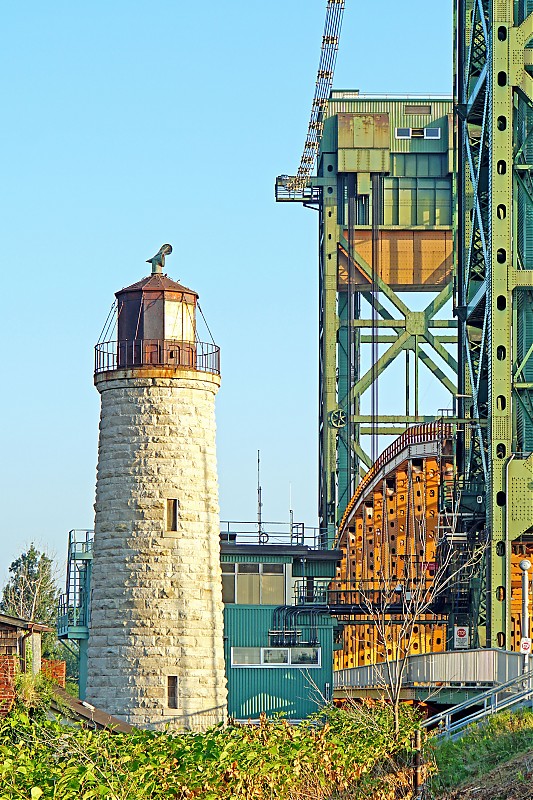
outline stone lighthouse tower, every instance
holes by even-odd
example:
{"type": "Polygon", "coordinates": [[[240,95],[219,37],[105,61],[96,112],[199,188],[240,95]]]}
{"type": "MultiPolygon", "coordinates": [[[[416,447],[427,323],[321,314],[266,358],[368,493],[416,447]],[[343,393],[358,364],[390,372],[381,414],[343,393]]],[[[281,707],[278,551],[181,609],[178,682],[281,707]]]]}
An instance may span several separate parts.
{"type": "Polygon", "coordinates": [[[162,726],[199,729],[225,719],[226,708],[220,563],[218,489],[215,444],[215,396],[220,385],[219,348],[196,340],[196,310],[198,294],[163,275],[164,257],[172,248],[166,244],[152,261],[152,275],[116,293],[119,331],[115,342],[100,342],[96,348],[95,384],[102,398],[95,510],[95,529],[91,592],[86,701],[136,726],[156,728],[162,726]]]}

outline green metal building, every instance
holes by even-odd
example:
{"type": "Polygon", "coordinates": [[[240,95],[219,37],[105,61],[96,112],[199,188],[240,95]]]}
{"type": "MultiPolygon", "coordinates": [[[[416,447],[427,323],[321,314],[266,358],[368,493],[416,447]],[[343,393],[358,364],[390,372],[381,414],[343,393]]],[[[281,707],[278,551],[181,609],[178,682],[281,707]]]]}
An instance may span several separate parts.
{"type": "Polygon", "coordinates": [[[283,714],[289,719],[302,719],[316,711],[332,696],[333,678],[333,647],[337,625],[337,621],[318,607],[321,597],[317,588],[325,583],[323,579],[334,578],[341,552],[317,549],[315,537],[311,542],[305,536],[285,536],[279,531],[262,535],[269,543],[251,545],[252,535],[234,531],[223,535],[221,546],[221,561],[223,585],[226,672],[228,681],[228,713],[236,719],[257,718],[262,711],[269,716],[283,714]]]}

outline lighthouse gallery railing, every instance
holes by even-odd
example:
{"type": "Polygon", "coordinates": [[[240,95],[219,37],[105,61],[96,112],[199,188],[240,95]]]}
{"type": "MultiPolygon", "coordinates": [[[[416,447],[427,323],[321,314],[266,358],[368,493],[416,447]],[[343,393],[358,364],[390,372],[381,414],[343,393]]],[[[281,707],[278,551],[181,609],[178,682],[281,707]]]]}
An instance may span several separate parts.
{"type": "Polygon", "coordinates": [[[100,342],[95,347],[95,373],[132,368],[148,367],[163,367],[171,369],[189,369],[216,374],[220,374],[220,348],[211,343],[152,339],[119,340],[118,341],[100,342]]]}

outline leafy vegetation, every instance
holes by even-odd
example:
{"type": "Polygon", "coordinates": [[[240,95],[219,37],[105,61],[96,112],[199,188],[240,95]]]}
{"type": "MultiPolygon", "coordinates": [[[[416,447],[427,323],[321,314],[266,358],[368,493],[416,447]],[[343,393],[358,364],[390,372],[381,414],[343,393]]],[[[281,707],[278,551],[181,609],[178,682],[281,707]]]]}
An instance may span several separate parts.
{"type": "MultiPolygon", "coordinates": [[[[0,604],[0,612],[5,614],[48,625],[55,629],[56,625],[59,593],[57,583],[58,567],[50,556],[36,548],[33,542],[28,549],[12,562],[9,568],[10,577],[3,589],[0,604]]],[[[78,659],[75,642],[69,642],[69,648],[63,647],[55,633],[48,632],[42,635],[42,658],[67,660],[67,674],[73,677],[78,674],[78,659]]]]}
{"type": "Polygon", "coordinates": [[[138,731],[127,735],[69,727],[19,711],[0,722],[0,800],[52,798],[59,800],[102,798],[113,800],[170,798],[208,800],[274,800],[297,800],[301,798],[389,798],[397,796],[389,781],[391,758],[397,771],[398,764],[409,766],[411,736],[418,723],[415,713],[406,706],[402,712],[400,737],[394,735],[394,715],[386,704],[372,704],[347,710],[329,709],[319,717],[296,727],[283,720],[268,722],[264,719],[259,726],[241,726],[219,727],[202,734],[172,734],[168,732],[138,731]]]}
{"type": "Polygon", "coordinates": [[[15,676],[16,707],[31,714],[35,714],[39,712],[44,712],[49,708],[51,699],[53,695],[53,685],[41,672],[35,675],[30,672],[17,672],[15,676]]]}
{"type": "Polygon", "coordinates": [[[491,717],[484,723],[470,726],[461,738],[454,742],[450,740],[430,744],[430,750],[435,760],[437,771],[431,782],[435,796],[449,797],[448,791],[469,781],[477,779],[497,766],[510,760],[517,755],[533,748],[533,712],[529,710],[522,710],[514,713],[502,712],[491,717]]]}
{"type": "Polygon", "coordinates": [[[32,543],[27,551],[21,554],[9,567],[10,577],[3,590],[0,609],[3,613],[25,619],[52,625],[55,621],[57,610],[57,602],[59,593],[55,578],[55,569],[53,560],[43,552],[38,551],[32,543]]]}

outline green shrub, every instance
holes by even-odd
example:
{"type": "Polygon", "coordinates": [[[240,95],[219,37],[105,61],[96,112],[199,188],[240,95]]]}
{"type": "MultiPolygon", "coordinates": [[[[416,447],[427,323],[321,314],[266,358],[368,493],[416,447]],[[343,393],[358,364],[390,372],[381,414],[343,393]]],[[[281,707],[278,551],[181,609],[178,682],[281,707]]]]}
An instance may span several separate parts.
{"type": "Polygon", "coordinates": [[[32,714],[46,711],[50,707],[50,702],[53,692],[53,684],[41,673],[33,674],[30,672],[17,672],[15,676],[16,707],[32,714]]]}
{"type": "Polygon", "coordinates": [[[329,708],[314,719],[297,726],[291,726],[285,721],[263,722],[258,726],[217,727],[203,734],[172,734],[168,732],[136,731],[131,734],[117,734],[63,726],[59,722],[34,720],[19,711],[0,724],[0,800],[37,799],[52,797],[56,800],[103,798],[110,800],[134,800],[168,798],[208,800],[267,800],[325,799],[350,787],[350,797],[371,797],[379,780],[375,768],[384,757],[408,755],[411,736],[419,721],[410,707],[402,711],[401,736],[394,738],[394,719],[390,708],[384,704],[365,705],[345,710],[329,708]],[[353,794],[358,785],[363,793],[353,794]]]}

